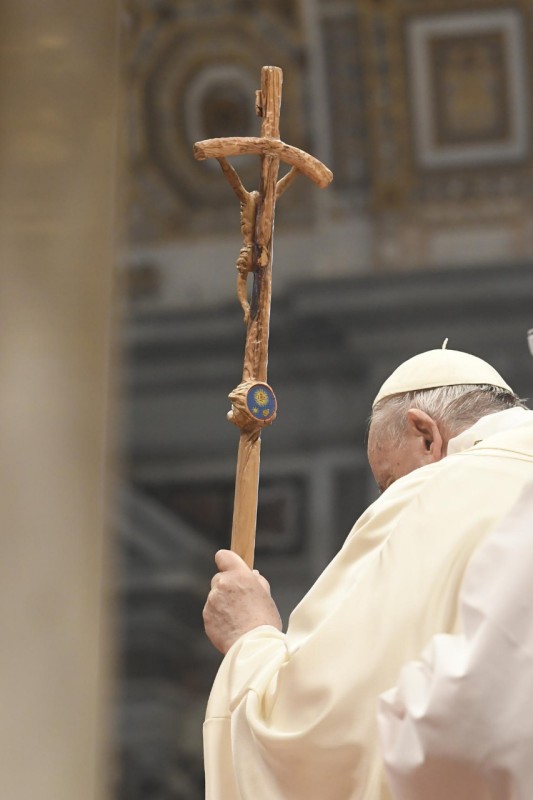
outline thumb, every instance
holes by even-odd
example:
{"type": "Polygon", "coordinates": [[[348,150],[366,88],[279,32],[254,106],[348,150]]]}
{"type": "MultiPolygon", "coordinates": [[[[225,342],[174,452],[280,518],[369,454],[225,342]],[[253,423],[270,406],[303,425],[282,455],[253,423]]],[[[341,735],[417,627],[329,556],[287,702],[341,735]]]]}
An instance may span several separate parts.
{"type": "Polygon", "coordinates": [[[246,564],[240,556],[234,552],[229,550],[219,550],[215,556],[215,562],[220,572],[223,572],[234,569],[249,569],[246,564]]]}

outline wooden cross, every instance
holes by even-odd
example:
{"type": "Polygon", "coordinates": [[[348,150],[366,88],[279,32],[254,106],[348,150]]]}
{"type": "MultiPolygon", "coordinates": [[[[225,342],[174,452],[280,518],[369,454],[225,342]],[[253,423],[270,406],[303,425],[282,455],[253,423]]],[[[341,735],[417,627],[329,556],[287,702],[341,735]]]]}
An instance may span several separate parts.
{"type": "Polygon", "coordinates": [[[273,390],[267,383],[268,344],[271,295],[272,253],[275,206],[277,200],[299,173],[304,174],[323,189],[333,180],[331,171],[311,155],[280,140],[279,133],[282,81],[282,69],[266,65],[261,72],[261,89],[256,92],[256,113],[262,117],[261,137],[234,137],[205,140],[194,144],[195,159],[217,158],[224,174],[240,201],[243,244],[237,262],[237,293],[243,309],[247,329],[242,381],[229,395],[233,407],[227,417],[240,429],[231,546],[251,568],[254,553],[259,471],[260,437],[262,428],[273,423],[278,407],[273,390]],[[248,192],[226,157],[253,153],[261,157],[260,184],[259,191],[248,192]],[[292,167],[282,179],[278,180],[279,165],[283,161],[292,167]],[[249,304],[247,293],[247,277],[251,272],[253,276],[252,298],[249,304]]]}

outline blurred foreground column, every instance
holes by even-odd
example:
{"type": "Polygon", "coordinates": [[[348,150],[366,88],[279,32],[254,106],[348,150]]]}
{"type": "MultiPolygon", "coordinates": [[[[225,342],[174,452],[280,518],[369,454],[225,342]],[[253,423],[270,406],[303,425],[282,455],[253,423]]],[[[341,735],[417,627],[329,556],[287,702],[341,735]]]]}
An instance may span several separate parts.
{"type": "Polygon", "coordinates": [[[0,11],[0,759],[0,797],[4,800],[99,800],[105,796],[110,664],[108,641],[109,549],[104,523],[108,483],[108,410],[112,275],[115,246],[115,199],[118,87],[117,48],[117,10],[115,0],[2,0],[0,11]]]}

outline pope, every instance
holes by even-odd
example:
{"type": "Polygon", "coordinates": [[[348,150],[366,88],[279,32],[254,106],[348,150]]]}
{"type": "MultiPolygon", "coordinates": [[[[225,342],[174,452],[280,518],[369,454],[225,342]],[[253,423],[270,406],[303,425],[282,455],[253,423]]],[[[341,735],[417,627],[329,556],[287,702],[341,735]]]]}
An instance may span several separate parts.
{"type": "Polygon", "coordinates": [[[396,683],[403,664],[416,658],[433,635],[462,633],[458,594],[469,559],[488,533],[512,508],[525,485],[533,479],[533,415],[493,367],[475,356],[445,348],[416,355],[398,367],[383,385],[374,400],[368,438],[368,458],[381,495],[358,520],[341,549],[291,615],[286,633],[266,581],[229,550],[216,553],[217,568],[203,614],[207,635],[224,656],[209,699],[204,730],[206,800],[387,800],[391,797],[380,751],[376,714],[380,695],[396,683]]]}

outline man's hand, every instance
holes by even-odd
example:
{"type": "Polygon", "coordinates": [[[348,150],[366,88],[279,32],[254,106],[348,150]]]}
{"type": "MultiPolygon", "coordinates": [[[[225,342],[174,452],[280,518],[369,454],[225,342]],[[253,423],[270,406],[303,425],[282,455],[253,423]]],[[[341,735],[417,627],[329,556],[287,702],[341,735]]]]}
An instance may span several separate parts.
{"type": "Polygon", "coordinates": [[[211,588],[203,613],[204,624],[208,638],[219,651],[225,654],[240,636],[256,627],[263,625],[272,625],[281,631],[282,625],[278,610],[271,597],[269,584],[256,570],[252,571],[236,553],[226,550],[220,550],[214,558],[219,571],[212,579],[211,588]]]}

